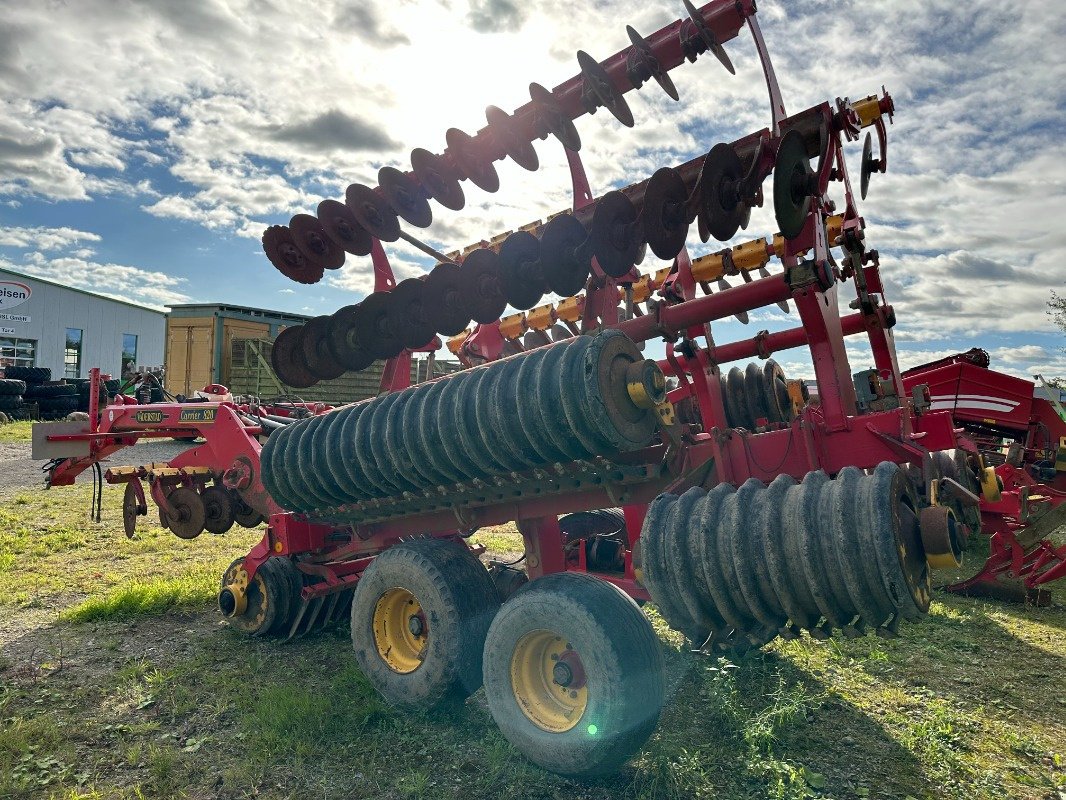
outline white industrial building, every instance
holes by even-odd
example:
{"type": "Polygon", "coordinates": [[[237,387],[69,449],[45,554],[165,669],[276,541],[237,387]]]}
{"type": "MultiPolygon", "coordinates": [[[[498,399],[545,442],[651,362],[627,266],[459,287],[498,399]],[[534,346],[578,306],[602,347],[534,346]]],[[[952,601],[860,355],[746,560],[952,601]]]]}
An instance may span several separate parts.
{"type": "Polygon", "coordinates": [[[81,290],[6,269],[0,269],[0,367],[19,366],[35,366],[51,368],[53,380],[88,377],[89,369],[95,366],[117,378],[127,366],[158,367],[164,364],[166,325],[166,313],[140,305],[81,290]]]}

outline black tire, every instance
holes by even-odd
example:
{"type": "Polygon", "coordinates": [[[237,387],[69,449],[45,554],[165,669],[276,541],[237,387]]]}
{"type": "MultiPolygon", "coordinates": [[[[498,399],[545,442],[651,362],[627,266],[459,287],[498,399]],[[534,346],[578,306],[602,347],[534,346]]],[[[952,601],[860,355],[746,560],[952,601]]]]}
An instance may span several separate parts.
{"type": "Polygon", "coordinates": [[[42,384],[32,384],[27,387],[25,394],[26,397],[40,398],[75,397],[77,393],[77,388],[72,385],[64,383],[46,383],[42,384]]]}
{"type": "MultiPolygon", "coordinates": [[[[287,634],[290,615],[294,607],[294,585],[288,571],[281,562],[286,559],[268,558],[259,568],[249,582],[246,592],[247,607],[241,615],[224,616],[228,625],[236,630],[251,636],[266,636],[279,634],[283,628],[287,634]]],[[[220,584],[220,609],[222,606],[223,591],[233,581],[245,558],[241,557],[232,562],[223,574],[220,584]]],[[[222,608],[224,614],[229,610],[222,608]]]]}
{"type": "Polygon", "coordinates": [[[498,593],[486,569],[466,547],[452,541],[423,539],[396,545],[375,558],[357,584],[351,607],[351,633],[355,656],[365,676],[392,705],[425,709],[446,701],[461,700],[476,691],[482,684],[482,652],[488,628],[499,606],[498,593]],[[395,622],[413,609],[420,609],[404,622],[395,622]],[[409,626],[423,625],[424,635],[409,626]],[[399,611],[390,616],[390,606],[399,611]]]}
{"type": "Polygon", "coordinates": [[[162,387],[154,386],[150,388],[150,403],[163,403],[165,399],[164,393],[162,387]]]}
{"type": "Polygon", "coordinates": [[[556,774],[582,779],[613,773],[641,748],[656,726],[664,703],[664,663],[660,644],[650,623],[631,598],[612,585],[583,573],[559,573],[535,580],[506,602],[491,625],[483,653],[486,696],[491,714],[506,738],[531,761],[556,774]],[[527,696],[523,707],[516,697],[521,687],[521,666],[513,663],[548,633],[564,650],[561,658],[553,659],[552,681],[543,681],[544,696],[553,697],[556,686],[565,696],[539,705],[527,696]],[[531,715],[557,713],[574,699],[565,687],[555,682],[568,652],[576,652],[587,679],[585,705],[568,729],[554,731],[535,721],[531,715]]]}
{"type": "Polygon", "coordinates": [[[24,403],[22,396],[12,395],[4,395],[0,394],[0,410],[9,411],[21,408],[24,403]]]}
{"type": "Polygon", "coordinates": [[[37,399],[37,403],[42,414],[48,412],[58,412],[62,411],[68,413],[77,409],[78,401],[76,397],[70,396],[53,396],[51,397],[42,397],[37,399]]]}
{"type": "Polygon", "coordinates": [[[104,385],[109,396],[113,396],[119,393],[119,389],[121,388],[121,384],[120,380],[110,379],[104,382],[104,385]]]}
{"type": "Polygon", "coordinates": [[[5,377],[11,379],[19,379],[29,383],[43,383],[51,380],[51,371],[49,368],[35,367],[25,367],[14,366],[8,367],[4,370],[5,377]]]}
{"type": "Polygon", "coordinates": [[[226,533],[234,524],[234,510],[231,496],[227,490],[219,486],[211,486],[204,489],[201,495],[205,511],[205,518],[204,527],[207,532],[218,535],[226,533]]]}
{"type": "Polygon", "coordinates": [[[4,378],[6,379],[0,379],[0,396],[20,396],[26,393],[26,383],[21,380],[4,378]]]}

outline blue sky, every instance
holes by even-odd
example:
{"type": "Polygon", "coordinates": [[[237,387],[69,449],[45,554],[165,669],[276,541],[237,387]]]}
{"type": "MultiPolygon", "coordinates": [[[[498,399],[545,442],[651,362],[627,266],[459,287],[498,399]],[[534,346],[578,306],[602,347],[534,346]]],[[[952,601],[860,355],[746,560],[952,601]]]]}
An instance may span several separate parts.
{"type": "MultiPolygon", "coordinates": [[[[355,259],[313,288],[290,283],[268,264],[258,243],[262,230],[343,191],[348,182],[372,183],[380,165],[406,166],[413,146],[442,151],[447,127],[477,130],[489,103],[510,110],[526,102],[529,81],[554,86],[577,72],[575,51],[582,47],[601,60],[627,44],[626,22],[647,34],[678,17],[681,3],[462,0],[434,3],[80,0],[77,4],[0,2],[0,266],[157,306],[175,302],[224,302],[319,314],[356,302],[373,283],[369,259],[355,259]]],[[[1051,289],[1066,290],[1066,146],[1062,132],[1066,118],[1066,17],[1055,0],[1023,3],[896,0],[882,3],[762,0],[760,17],[790,112],[839,96],[862,97],[888,85],[899,110],[890,134],[890,174],[876,177],[863,211],[899,321],[897,336],[903,366],[976,345],[990,350],[996,367],[1018,374],[1066,375],[1063,339],[1043,313],[1051,289]]],[[[673,72],[682,100],[674,104],[653,83],[628,96],[638,124],[627,131],[605,112],[578,120],[586,165],[596,194],[633,182],[767,124],[765,88],[747,32],[726,46],[738,70],[730,77],[709,57],[673,72]]],[[[551,141],[537,144],[542,166],[536,174],[500,164],[502,191],[490,196],[470,186],[462,213],[434,207],[435,223],[423,236],[445,252],[567,207],[569,182],[561,149],[551,141]]],[[[714,333],[719,343],[798,324],[773,308],[753,314],[751,324],[718,323],[714,333]]],[[[409,246],[389,248],[401,278],[433,266],[409,246]]],[[[766,208],[737,241],[774,232],[773,214],[766,208]]],[[[802,352],[779,356],[793,374],[810,374],[802,352]]],[[[869,365],[859,341],[849,348],[855,370],[869,365]]],[[[861,142],[848,149],[853,174],[857,174],[861,142]]],[[[709,251],[692,233],[693,256],[709,251]]]]}

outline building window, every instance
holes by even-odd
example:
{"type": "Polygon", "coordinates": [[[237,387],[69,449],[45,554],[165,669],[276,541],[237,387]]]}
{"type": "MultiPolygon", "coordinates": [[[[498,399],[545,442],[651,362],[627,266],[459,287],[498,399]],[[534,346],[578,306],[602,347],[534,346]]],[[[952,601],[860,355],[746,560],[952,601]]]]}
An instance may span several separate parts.
{"type": "Polygon", "coordinates": [[[64,378],[80,378],[81,357],[82,347],[82,337],[83,333],[82,329],[67,328],[65,338],[64,363],[64,378]]]}
{"type": "Polygon", "coordinates": [[[2,337],[0,341],[0,367],[23,366],[35,366],[36,341],[16,338],[2,337]]]}
{"type": "Polygon", "coordinates": [[[121,361],[121,369],[123,376],[127,373],[135,370],[137,362],[137,343],[138,339],[137,335],[128,334],[123,334],[123,345],[121,361]]]}

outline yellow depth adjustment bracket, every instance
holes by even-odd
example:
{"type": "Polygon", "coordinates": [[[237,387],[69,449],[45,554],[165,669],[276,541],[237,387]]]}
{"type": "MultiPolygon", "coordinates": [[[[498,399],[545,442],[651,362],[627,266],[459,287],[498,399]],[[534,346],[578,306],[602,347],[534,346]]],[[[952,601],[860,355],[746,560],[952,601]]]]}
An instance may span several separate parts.
{"type": "Polygon", "coordinates": [[[867,127],[871,125],[883,116],[883,113],[880,106],[880,98],[876,95],[871,95],[863,99],[852,103],[852,107],[858,116],[863,128],[867,127]]]}
{"type": "Polygon", "coordinates": [[[692,275],[697,282],[708,282],[720,278],[724,275],[725,267],[724,259],[722,255],[717,253],[712,253],[700,257],[692,261],[691,268],[692,275]]]}
{"type": "Polygon", "coordinates": [[[632,300],[634,304],[646,301],[650,296],[653,290],[652,277],[649,275],[644,275],[636,282],[632,284],[632,300]]]}
{"type": "Polygon", "coordinates": [[[563,299],[556,308],[556,314],[558,319],[569,322],[578,322],[582,317],[585,304],[585,297],[583,295],[563,299]]]}
{"type": "Polygon", "coordinates": [[[987,502],[999,502],[1002,498],[1001,492],[1002,487],[998,477],[995,472],[994,468],[985,466],[983,456],[978,455],[980,470],[980,482],[983,499],[987,502]]]}
{"type": "Polygon", "coordinates": [[[454,355],[458,355],[460,349],[465,341],[470,336],[470,331],[464,331],[458,335],[447,340],[447,346],[450,352],[454,355]]]}
{"type": "Polygon", "coordinates": [[[844,219],[844,215],[833,215],[826,219],[826,227],[827,241],[830,246],[835,246],[835,244],[842,234],[844,219]]]}
{"type": "Polygon", "coordinates": [[[525,314],[521,313],[517,313],[503,318],[500,323],[500,332],[505,338],[513,340],[524,334],[528,329],[527,319],[525,314]]]}
{"type": "Polygon", "coordinates": [[[526,224],[519,227],[519,231],[525,232],[533,234],[542,226],[541,220],[536,220],[526,224]]]}
{"type": "Polygon", "coordinates": [[[555,309],[552,304],[546,304],[534,308],[526,313],[526,320],[529,328],[540,331],[545,331],[551,328],[557,319],[555,309]]]}

